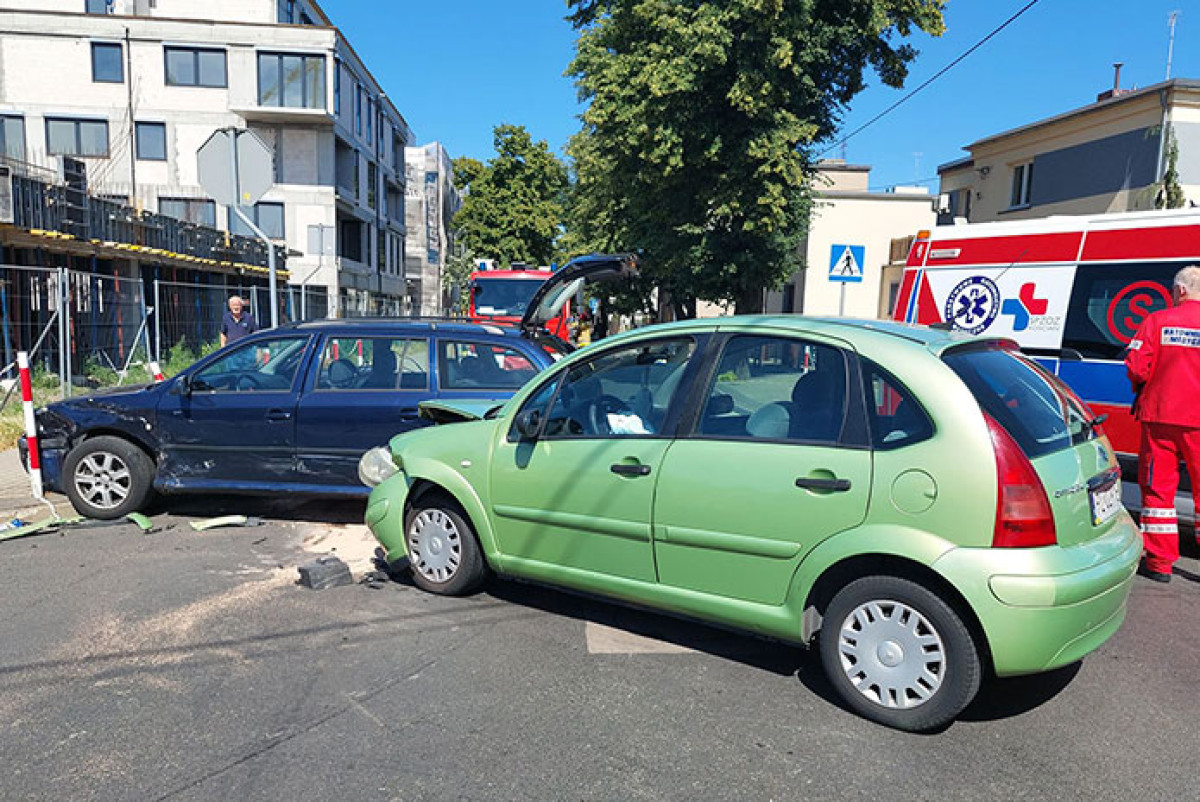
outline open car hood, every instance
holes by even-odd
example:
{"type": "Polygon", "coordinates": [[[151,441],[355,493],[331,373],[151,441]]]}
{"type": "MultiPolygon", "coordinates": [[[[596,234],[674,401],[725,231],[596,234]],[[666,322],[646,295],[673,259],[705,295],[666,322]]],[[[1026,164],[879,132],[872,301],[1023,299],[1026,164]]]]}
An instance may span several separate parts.
{"type": "Polygon", "coordinates": [[[440,424],[478,420],[484,419],[488,412],[501,406],[506,402],[506,398],[489,399],[431,400],[418,403],[419,416],[432,421],[436,424],[440,424]]]}
{"type": "Polygon", "coordinates": [[[638,274],[636,257],[632,254],[607,255],[593,254],[574,259],[550,276],[539,288],[532,298],[521,321],[521,328],[528,332],[539,330],[558,315],[567,301],[576,295],[584,283],[634,278],[638,274]]]}

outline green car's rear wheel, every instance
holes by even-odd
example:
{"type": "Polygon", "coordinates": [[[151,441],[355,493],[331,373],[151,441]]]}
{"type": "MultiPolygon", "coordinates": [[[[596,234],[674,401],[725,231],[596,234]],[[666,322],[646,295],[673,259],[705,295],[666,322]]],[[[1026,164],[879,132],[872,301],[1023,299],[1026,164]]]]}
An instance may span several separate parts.
{"type": "Polygon", "coordinates": [[[405,543],[415,583],[424,590],[443,595],[465,595],[478,588],[485,577],[486,566],[475,534],[458,504],[448,496],[439,492],[430,492],[418,499],[409,511],[405,523],[405,543]]]}
{"type": "Polygon", "coordinates": [[[838,693],[852,709],[870,719],[906,731],[927,731],[947,725],[969,704],[978,691],[983,671],[974,639],[958,614],[937,595],[913,581],[889,576],[873,576],[855,580],[836,594],[826,612],[818,643],[825,672],[838,693]]]}

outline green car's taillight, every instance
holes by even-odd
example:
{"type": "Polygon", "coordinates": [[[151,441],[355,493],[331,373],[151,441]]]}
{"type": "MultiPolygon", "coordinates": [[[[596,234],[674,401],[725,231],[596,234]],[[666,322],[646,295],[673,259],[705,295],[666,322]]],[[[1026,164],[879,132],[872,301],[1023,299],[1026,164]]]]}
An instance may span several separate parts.
{"type": "Polygon", "coordinates": [[[997,509],[992,546],[1004,548],[1026,548],[1056,545],[1057,539],[1053,515],[1045,489],[1031,462],[1008,432],[991,416],[985,415],[997,462],[998,486],[997,509]]]}

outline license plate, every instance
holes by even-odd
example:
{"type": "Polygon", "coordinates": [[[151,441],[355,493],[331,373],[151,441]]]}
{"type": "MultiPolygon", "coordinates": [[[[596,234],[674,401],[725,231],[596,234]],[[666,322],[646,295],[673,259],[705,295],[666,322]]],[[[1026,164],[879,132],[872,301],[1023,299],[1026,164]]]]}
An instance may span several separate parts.
{"type": "Polygon", "coordinates": [[[1089,492],[1093,525],[1098,526],[1113,518],[1121,508],[1121,482],[1114,481],[1103,487],[1089,492]]]}

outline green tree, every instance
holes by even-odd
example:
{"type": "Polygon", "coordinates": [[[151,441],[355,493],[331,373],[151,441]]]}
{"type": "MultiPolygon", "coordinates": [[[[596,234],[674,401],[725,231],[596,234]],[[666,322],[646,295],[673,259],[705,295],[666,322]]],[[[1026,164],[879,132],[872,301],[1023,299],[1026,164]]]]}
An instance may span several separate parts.
{"type": "Polygon", "coordinates": [[[1159,193],[1157,194],[1155,206],[1159,209],[1175,209],[1182,208],[1186,202],[1186,197],[1181,185],[1178,170],[1179,148],[1173,129],[1168,129],[1167,134],[1166,166],[1159,193]]]}
{"type": "Polygon", "coordinates": [[[808,229],[815,144],[831,138],[849,101],[865,87],[864,73],[870,66],[888,86],[901,87],[916,50],[896,41],[917,29],[941,34],[943,0],[567,0],[571,21],[580,31],[576,55],[569,69],[586,104],[582,129],[567,146],[574,170],[569,244],[573,251],[644,249],[644,271],[685,317],[694,314],[696,300],[734,302],[739,313],[760,309],[763,289],[777,287],[799,264],[798,248],[808,229]]]}
{"type": "Polygon", "coordinates": [[[556,256],[556,244],[562,231],[567,174],[565,166],[550,150],[545,141],[534,142],[523,126],[501,125],[494,129],[495,156],[485,166],[470,158],[455,161],[456,177],[462,169],[459,186],[467,190],[462,206],[453,221],[461,242],[470,251],[483,257],[494,258],[503,266],[518,261],[547,265],[556,256]]]}
{"type": "Polygon", "coordinates": [[[468,248],[461,246],[455,248],[456,252],[447,258],[442,277],[443,288],[454,301],[451,312],[458,313],[466,313],[468,304],[468,287],[471,273],[474,271],[477,260],[476,254],[468,248]]]}

